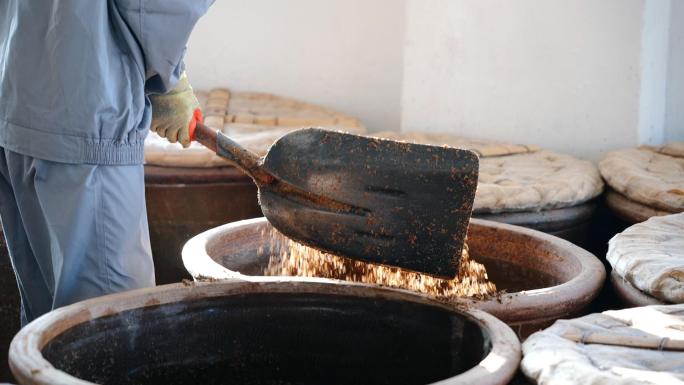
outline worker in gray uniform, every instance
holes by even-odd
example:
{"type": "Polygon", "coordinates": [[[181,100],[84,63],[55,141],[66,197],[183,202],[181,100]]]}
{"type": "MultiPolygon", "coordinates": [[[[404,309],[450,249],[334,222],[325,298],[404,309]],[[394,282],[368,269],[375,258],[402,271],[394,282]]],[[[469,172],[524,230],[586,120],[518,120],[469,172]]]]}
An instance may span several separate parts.
{"type": "Polygon", "coordinates": [[[53,309],[92,297],[155,285],[145,205],[143,160],[144,140],[150,127],[171,141],[189,145],[188,129],[200,117],[199,106],[185,75],[183,60],[187,40],[196,22],[207,10],[213,0],[0,0],[0,216],[22,299],[22,324],[26,323],[53,309]]]}

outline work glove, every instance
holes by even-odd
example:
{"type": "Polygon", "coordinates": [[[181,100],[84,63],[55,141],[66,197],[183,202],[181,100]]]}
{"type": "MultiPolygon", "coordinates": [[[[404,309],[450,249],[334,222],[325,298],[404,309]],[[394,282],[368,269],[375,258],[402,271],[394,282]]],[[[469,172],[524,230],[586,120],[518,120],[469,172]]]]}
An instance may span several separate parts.
{"type": "Polygon", "coordinates": [[[186,73],[183,72],[176,87],[166,94],[149,96],[152,106],[152,117],[151,130],[156,132],[159,136],[167,138],[172,143],[180,143],[185,148],[189,147],[196,127],[197,123],[203,121],[199,103],[188,80],[186,73]]]}

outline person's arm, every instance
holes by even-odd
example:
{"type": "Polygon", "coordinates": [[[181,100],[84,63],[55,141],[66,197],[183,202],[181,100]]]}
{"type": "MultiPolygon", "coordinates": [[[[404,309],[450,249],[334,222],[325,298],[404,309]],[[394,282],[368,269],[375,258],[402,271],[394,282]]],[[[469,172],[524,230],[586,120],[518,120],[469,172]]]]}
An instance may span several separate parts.
{"type": "Polygon", "coordinates": [[[183,59],[187,42],[192,31],[199,18],[204,15],[214,0],[113,0],[117,11],[124,20],[129,30],[143,54],[147,94],[164,94],[174,89],[184,71],[183,59]]]}
{"type": "Polygon", "coordinates": [[[190,134],[197,122],[202,122],[202,116],[199,104],[185,73],[183,59],[190,34],[199,18],[205,13],[214,0],[112,0],[116,6],[115,12],[120,16],[124,29],[123,38],[129,46],[136,45],[144,63],[145,91],[152,103],[152,120],[150,129],[174,143],[178,142],[187,148],[190,144],[190,134]]]}

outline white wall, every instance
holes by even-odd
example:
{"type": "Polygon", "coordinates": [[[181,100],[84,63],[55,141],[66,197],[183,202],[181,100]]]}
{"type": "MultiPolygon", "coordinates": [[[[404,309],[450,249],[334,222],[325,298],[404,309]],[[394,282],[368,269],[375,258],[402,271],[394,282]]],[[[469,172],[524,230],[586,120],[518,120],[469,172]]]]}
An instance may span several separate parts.
{"type": "Polygon", "coordinates": [[[402,72],[402,55],[404,36],[404,0],[218,0],[198,25],[191,38],[186,62],[191,80],[196,88],[203,89],[224,85],[232,89],[270,92],[297,98],[334,108],[361,118],[368,127],[374,130],[398,130],[402,72]]]}
{"type": "Polygon", "coordinates": [[[672,2],[671,8],[669,64],[668,72],[668,94],[665,133],[666,140],[675,141],[684,141],[684,1],[680,0],[676,0],[672,2]]]}
{"type": "Polygon", "coordinates": [[[325,105],[360,117],[372,131],[394,129],[449,132],[476,137],[539,144],[548,148],[595,160],[611,149],[684,138],[684,0],[233,0],[219,0],[201,21],[191,39],[187,60],[191,79],[197,88],[224,86],[238,90],[255,90],[282,94],[325,105]]]}
{"type": "Polygon", "coordinates": [[[670,17],[671,0],[646,0],[643,7],[640,70],[641,85],[639,95],[639,144],[660,145],[665,139],[665,126],[667,102],[667,89],[669,57],[670,17]]]}
{"type": "Polygon", "coordinates": [[[595,159],[609,149],[636,145],[638,138],[641,27],[643,3],[639,0],[587,0],[565,1],[531,0],[506,1],[502,0],[409,0],[403,103],[403,129],[408,130],[427,130],[446,131],[471,136],[540,144],[545,147],[595,159]]]}

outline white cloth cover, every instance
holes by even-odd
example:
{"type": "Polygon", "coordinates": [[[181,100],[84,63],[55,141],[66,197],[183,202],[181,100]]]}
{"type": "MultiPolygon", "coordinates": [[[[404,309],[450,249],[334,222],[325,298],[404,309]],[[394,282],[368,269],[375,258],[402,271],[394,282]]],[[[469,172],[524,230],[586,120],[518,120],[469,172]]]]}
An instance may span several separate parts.
{"type": "Polygon", "coordinates": [[[476,197],[474,211],[480,213],[522,212],[555,209],[575,206],[589,201],[602,193],[604,185],[596,167],[590,162],[577,159],[571,156],[544,150],[533,153],[489,158],[482,158],[480,162],[480,180],[476,197]]]}
{"type": "Polygon", "coordinates": [[[654,217],[645,222],[633,226],[613,238],[610,242],[607,258],[616,273],[636,288],[656,298],[669,303],[684,303],[684,213],[660,217],[654,217]]]}
{"type": "Polygon", "coordinates": [[[523,358],[521,367],[524,374],[539,385],[625,385],[684,385],[684,352],[651,350],[628,347],[578,343],[561,337],[569,330],[579,331],[583,333],[605,333],[629,336],[648,336],[678,340],[684,339],[684,305],[673,305],[629,309],[595,314],[572,320],[559,320],[550,328],[531,335],[523,345],[523,358]]]}
{"type": "Polygon", "coordinates": [[[658,149],[645,147],[637,149],[628,149],[611,152],[600,162],[599,168],[608,185],[618,192],[632,200],[645,205],[673,213],[684,212],[684,157],[668,155],[664,154],[678,154],[681,149],[679,144],[675,143],[658,149]]]}
{"type": "Polygon", "coordinates": [[[684,158],[684,142],[671,142],[657,149],[659,153],[676,157],[684,158]]]}

